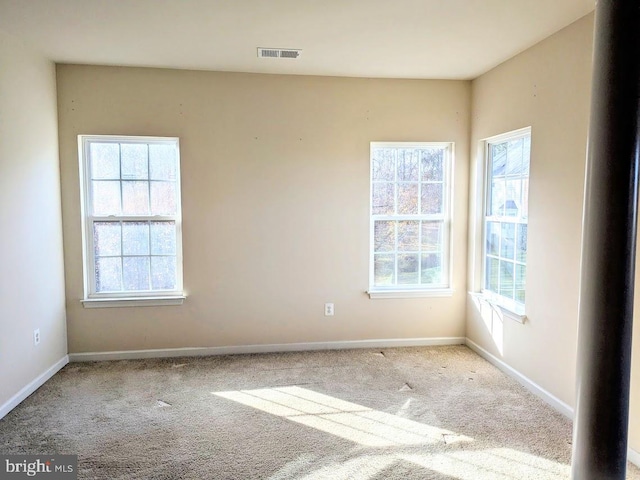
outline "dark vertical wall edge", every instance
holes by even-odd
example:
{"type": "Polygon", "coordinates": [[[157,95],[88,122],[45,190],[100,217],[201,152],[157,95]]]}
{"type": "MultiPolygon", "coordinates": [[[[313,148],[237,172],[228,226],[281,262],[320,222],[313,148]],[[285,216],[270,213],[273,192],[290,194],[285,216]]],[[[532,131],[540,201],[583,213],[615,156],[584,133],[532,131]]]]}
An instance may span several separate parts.
{"type": "Polygon", "coordinates": [[[578,342],[577,404],[574,430],[572,480],[624,480],[626,473],[634,283],[638,180],[640,93],[640,3],[636,0],[599,0],[596,9],[593,82],[584,207],[578,342]]]}

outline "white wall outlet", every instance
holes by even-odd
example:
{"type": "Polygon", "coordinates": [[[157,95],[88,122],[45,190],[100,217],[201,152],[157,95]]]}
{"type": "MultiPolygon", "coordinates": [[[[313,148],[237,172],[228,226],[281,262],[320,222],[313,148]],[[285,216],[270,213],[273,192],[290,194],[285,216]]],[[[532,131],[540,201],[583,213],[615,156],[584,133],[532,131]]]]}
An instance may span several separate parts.
{"type": "Polygon", "coordinates": [[[40,342],[40,331],[39,329],[35,329],[33,333],[34,346],[38,346],[40,342]]]}
{"type": "Polygon", "coordinates": [[[334,304],[332,303],[326,303],[325,306],[325,316],[333,316],[334,314],[334,304]]]}

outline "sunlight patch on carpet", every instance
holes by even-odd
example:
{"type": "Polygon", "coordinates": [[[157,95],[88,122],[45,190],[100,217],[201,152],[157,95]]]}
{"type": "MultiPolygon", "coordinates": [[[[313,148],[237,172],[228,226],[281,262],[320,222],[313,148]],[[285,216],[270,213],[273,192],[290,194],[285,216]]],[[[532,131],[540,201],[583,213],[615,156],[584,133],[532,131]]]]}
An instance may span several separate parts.
{"type": "Polygon", "coordinates": [[[498,448],[483,450],[463,450],[446,453],[426,454],[407,454],[403,453],[381,454],[364,454],[339,462],[331,462],[299,478],[303,480],[367,480],[381,477],[386,469],[395,468],[399,462],[405,462],[420,466],[429,472],[428,478],[433,478],[434,473],[452,480],[520,480],[525,479],[548,480],[566,480],[571,472],[569,466],[508,448],[498,448]]]}
{"type": "Polygon", "coordinates": [[[211,392],[215,395],[290,420],[365,446],[376,447],[445,443],[445,435],[447,444],[458,442],[471,442],[471,438],[446,430],[430,426],[391,414],[366,407],[299,387],[292,387],[220,392],[211,392]]]}
{"type": "Polygon", "coordinates": [[[212,392],[215,396],[245,405],[368,447],[401,447],[430,444],[441,445],[444,451],[429,454],[409,453],[400,449],[396,452],[387,454],[367,454],[322,466],[301,478],[308,480],[369,480],[399,462],[407,462],[452,479],[463,480],[516,480],[533,478],[541,480],[557,480],[566,479],[570,472],[570,466],[509,448],[472,450],[467,447],[457,450],[446,450],[453,444],[463,442],[473,442],[472,438],[395,415],[376,410],[296,386],[236,391],[212,392]]]}
{"type": "Polygon", "coordinates": [[[403,460],[414,463],[433,471],[461,480],[503,480],[526,479],[553,480],[566,480],[570,473],[570,466],[522,452],[506,448],[498,448],[477,451],[465,450],[432,455],[398,454],[397,457],[403,460]]]}
{"type": "Polygon", "coordinates": [[[382,471],[398,461],[398,459],[391,455],[364,455],[340,463],[334,462],[324,466],[300,478],[300,480],[368,480],[372,478],[382,471]]]}

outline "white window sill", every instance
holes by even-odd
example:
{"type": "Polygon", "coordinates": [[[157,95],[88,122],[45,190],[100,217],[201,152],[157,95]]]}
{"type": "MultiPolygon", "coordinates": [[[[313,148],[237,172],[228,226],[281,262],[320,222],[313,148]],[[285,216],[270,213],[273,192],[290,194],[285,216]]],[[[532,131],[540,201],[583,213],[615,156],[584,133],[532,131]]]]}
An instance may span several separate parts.
{"type": "Polygon", "coordinates": [[[453,294],[453,289],[447,288],[440,288],[442,289],[418,290],[370,290],[366,292],[369,295],[370,299],[389,299],[412,298],[439,297],[451,297],[453,294]]]}
{"type": "Polygon", "coordinates": [[[176,296],[148,297],[110,298],[94,298],[81,300],[81,302],[85,308],[101,308],[124,307],[138,307],[159,306],[182,305],[186,297],[185,295],[174,295],[176,296]]]}
{"type": "Polygon", "coordinates": [[[511,305],[507,305],[501,302],[499,298],[483,293],[475,292],[469,292],[470,296],[488,304],[502,316],[521,324],[525,324],[527,317],[524,311],[515,311],[516,309],[511,305]]]}

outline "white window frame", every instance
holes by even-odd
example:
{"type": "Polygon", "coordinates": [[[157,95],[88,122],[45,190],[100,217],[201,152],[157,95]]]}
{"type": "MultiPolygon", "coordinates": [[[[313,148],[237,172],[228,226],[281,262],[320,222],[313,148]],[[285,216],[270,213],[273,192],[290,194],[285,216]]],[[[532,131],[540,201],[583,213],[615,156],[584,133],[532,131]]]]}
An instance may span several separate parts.
{"type": "MultiPolygon", "coordinates": [[[[499,308],[502,314],[520,323],[524,323],[526,319],[526,297],[524,303],[503,296],[486,288],[487,274],[487,254],[488,222],[495,221],[501,222],[505,221],[517,224],[528,224],[528,217],[523,221],[523,217],[493,216],[487,214],[491,198],[491,191],[492,169],[490,151],[491,145],[529,137],[531,150],[531,126],[484,139],[484,169],[482,213],[481,264],[481,294],[483,298],[495,307],[499,308]]],[[[526,268],[526,261],[522,262],[526,268]]],[[[515,269],[514,271],[514,283],[515,281],[515,269]]],[[[530,171],[528,177],[530,180],[530,171]]],[[[516,263],[514,260],[514,269],[516,263]]]]}
{"type": "MultiPolygon", "coordinates": [[[[448,297],[454,295],[451,287],[452,275],[452,219],[453,177],[455,153],[455,142],[370,142],[369,206],[370,228],[369,237],[370,241],[369,250],[369,288],[367,292],[371,299],[386,298],[441,297],[448,297]],[[443,214],[414,214],[373,215],[372,207],[373,195],[373,168],[372,153],[374,148],[401,148],[416,149],[442,146],[445,150],[445,156],[443,168],[443,214]],[[438,284],[428,284],[416,286],[404,285],[374,286],[374,226],[376,220],[390,220],[394,221],[411,220],[442,221],[443,228],[442,249],[442,282],[438,284]]],[[[393,183],[397,185],[397,178],[393,183]]],[[[423,232],[419,231],[420,237],[423,232]]]]}
{"type": "Polygon", "coordinates": [[[182,236],[180,161],[179,138],[173,137],[94,135],[78,135],[78,142],[83,248],[83,263],[84,297],[81,301],[85,308],[169,305],[181,305],[186,297],[183,291],[182,236]],[[91,170],[89,150],[91,143],[167,144],[176,145],[176,213],[172,215],[113,215],[103,216],[93,215],[92,206],[91,170]],[[112,221],[117,218],[122,221],[174,221],[176,228],[176,289],[167,290],[125,291],[113,292],[97,292],[95,273],[95,250],[93,226],[96,221],[112,221]]]}

